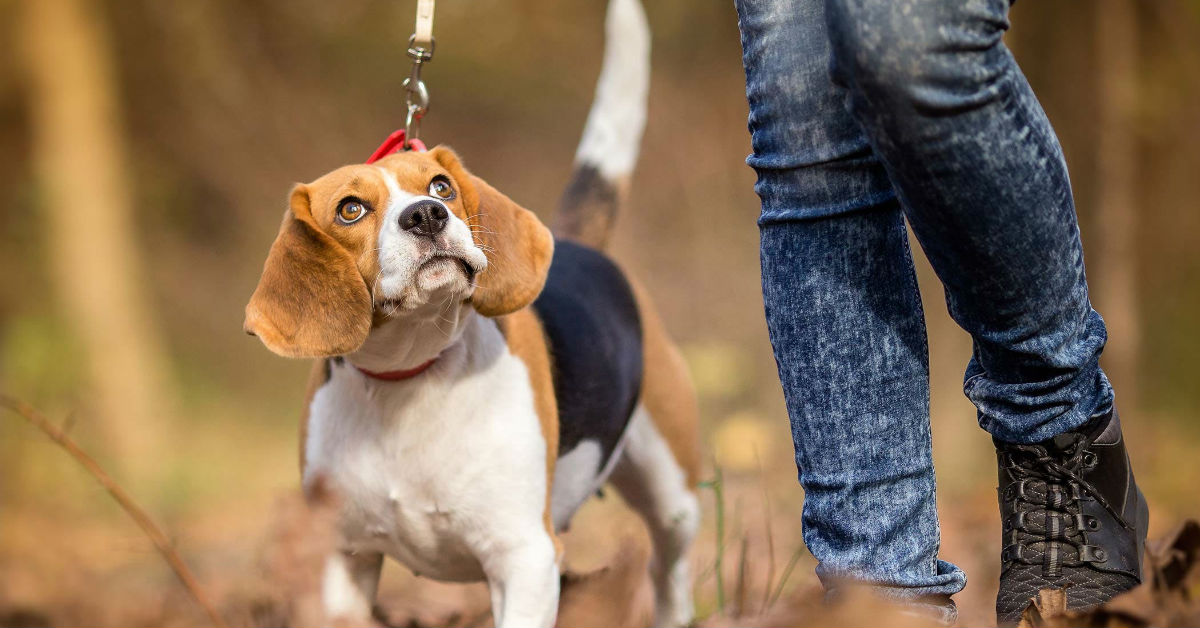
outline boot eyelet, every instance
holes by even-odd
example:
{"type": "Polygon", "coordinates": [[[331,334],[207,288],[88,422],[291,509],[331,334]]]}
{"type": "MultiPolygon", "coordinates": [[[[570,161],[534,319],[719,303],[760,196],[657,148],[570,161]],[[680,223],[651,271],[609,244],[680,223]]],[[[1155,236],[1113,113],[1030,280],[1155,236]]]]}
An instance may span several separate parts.
{"type": "Polygon", "coordinates": [[[1084,451],[1082,458],[1083,466],[1086,468],[1091,469],[1096,467],[1098,463],[1098,457],[1093,451],[1084,451]]]}

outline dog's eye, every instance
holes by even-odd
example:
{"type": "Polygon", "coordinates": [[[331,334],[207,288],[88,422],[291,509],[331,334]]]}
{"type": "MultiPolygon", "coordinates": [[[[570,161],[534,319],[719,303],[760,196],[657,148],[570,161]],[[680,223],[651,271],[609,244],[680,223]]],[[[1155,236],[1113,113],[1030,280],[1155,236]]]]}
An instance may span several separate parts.
{"type": "Polygon", "coordinates": [[[365,204],[357,199],[351,198],[347,198],[340,203],[337,210],[337,219],[344,224],[351,224],[362,218],[368,212],[365,204]]]}
{"type": "Polygon", "coordinates": [[[447,180],[441,178],[437,178],[430,183],[429,190],[430,195],[443,200],[448,200],[453,199],[455,194],[453,188],[447,180]]]}

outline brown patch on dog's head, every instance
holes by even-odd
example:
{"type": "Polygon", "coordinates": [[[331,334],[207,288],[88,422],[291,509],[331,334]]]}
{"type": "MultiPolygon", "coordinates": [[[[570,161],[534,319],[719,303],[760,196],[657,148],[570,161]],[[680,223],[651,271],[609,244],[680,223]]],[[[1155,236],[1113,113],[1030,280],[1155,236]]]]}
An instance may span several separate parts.
{"type": "Polygon", "coordinates": [[[270,350],[287,357],[320,357],[349,353],[363,344],[370,330],[372,305],[370,294],[355,257],[342,241],[331,236],[312,214],[312,196],[308,186],[298,185],[294,190],[279,233],[269,252],[260,281],[246,308],[245,331],[259,337],[270,350]]]}

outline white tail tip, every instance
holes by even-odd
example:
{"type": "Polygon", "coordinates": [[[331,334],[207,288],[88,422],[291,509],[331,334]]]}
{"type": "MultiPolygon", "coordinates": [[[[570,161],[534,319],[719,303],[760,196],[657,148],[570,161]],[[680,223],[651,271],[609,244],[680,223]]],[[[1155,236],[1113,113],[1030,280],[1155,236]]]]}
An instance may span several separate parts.
{"type": "Polygon", "coordinates": [[[575,158],[576,164],[594,166],[603,178],[612,181],[629,175],[635,166],[645,125],[650,72],[650,29],[640,0],[611,0],[607,11],[605,52],[594,100],[575,158]]]}

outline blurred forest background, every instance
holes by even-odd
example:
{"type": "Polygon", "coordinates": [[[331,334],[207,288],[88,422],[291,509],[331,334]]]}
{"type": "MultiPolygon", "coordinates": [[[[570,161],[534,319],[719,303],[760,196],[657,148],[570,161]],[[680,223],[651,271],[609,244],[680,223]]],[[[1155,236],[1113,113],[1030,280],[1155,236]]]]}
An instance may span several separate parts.
{"type": "MultiPolygon", "coordinates": [[[[70,422],[72,436],[110,468],[164,526],[229,614],[240,623],[265,622],[247,599],[246,583],[268,580],[280,500],[297,490],[297,423],[308,364],[276,357],[241,331],[242,312],[279,223],[289,186],[366,157],[404,119],[402,90],[414,2],[396,0],[4,0],[0,6],[0,388],[70,422]]],[[[613,254],[651,289],[670,329],[683,346],[701,393],[705,444],[722,476],[721,492],[705,491],[706,523],[693,558],[699,614],[751,612],[771,593],[805,590],[816,582],[799,537],[800,503],[787,423],[762,316],[752,173],[742,162],[749,148],[736,16],[731,2],[710,0],[653,0],[646,6],[654,35],[650,113],[631,211],[619,219],[613,254]]],[[[1115,383],[1139,477],[1153,508],[1153,535],[1195,512],[1200,459],[1200,186],[1200,2],[1193,0],[1043,0],[1017,3],[1008,40],[1060,134],[1071,167],[1096,306],[1111,324],[1105,363],[1115,383]]],[[[423,138],[455,147],[474,171],[547,219],[565,183],[599,69],[605,3],[477,0],[438,4],[436,57],[425,71],[433,99],[423,138]]],[[[195,625],[203,622],[149,544],[90,478],[17,416],[0,417],[0,614],[29,611],[56,623],[195,625]]],[[[920,271],[931,338],[934,438],[945,543],[942,556],[967,568],[973,580],[960,598],[967,624],[991,622],[998,549],[992,449],[959,390],[970,341],[947,317],[940,288],[922,260],[920,271]]],[[[467,607],[486,608],[486,590],[418,581],[393,564],[386,571],[381,604],[390,616],[436,623],[467,607]]],[[[643,540],[636,520],[611,496],[588,506],[567,539],[570,563],[583,571],[607,563],[617,550],[596,538],[643,540]]]]}

